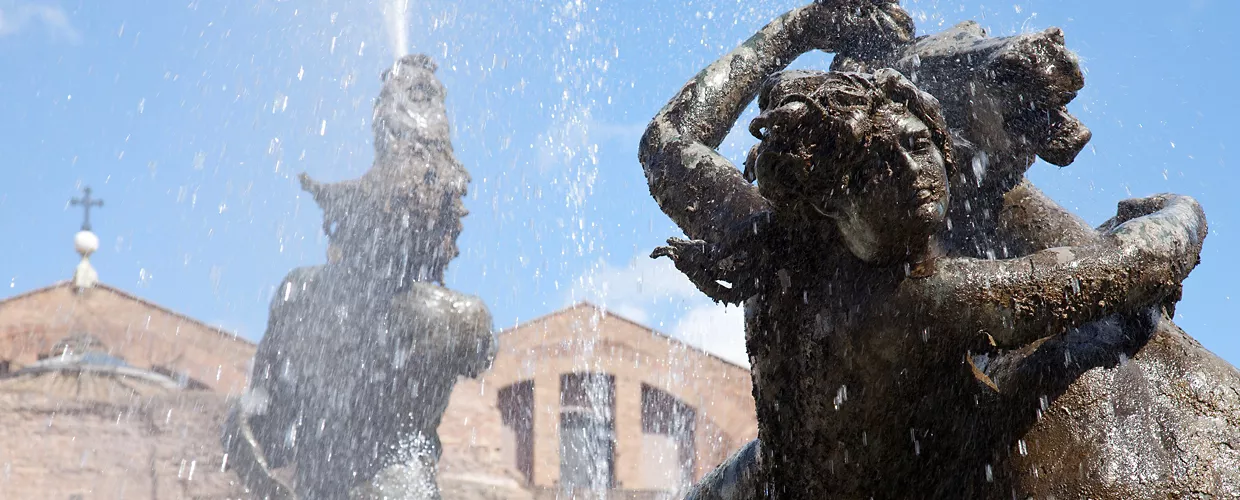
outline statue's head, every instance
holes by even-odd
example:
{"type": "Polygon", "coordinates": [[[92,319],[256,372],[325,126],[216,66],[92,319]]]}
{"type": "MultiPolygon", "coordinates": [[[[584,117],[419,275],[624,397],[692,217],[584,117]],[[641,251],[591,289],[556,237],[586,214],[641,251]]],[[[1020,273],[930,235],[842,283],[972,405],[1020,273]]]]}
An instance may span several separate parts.
{"type": "Polygon", "coordinates": [[[887,69],[872,73],[788,71],[774,76],[765,83],[759,95],[760,115],[750,124],[750,131],[762,141],[750,151],[745,173],[758,182],[759,191],[772,202],[778,215],[806,220],[832,220],[848,248],[860,259],[877,264],[892,264],[921,256],[944,223],[948,199],[947,176],[952,169],[952,147],[937,101],[894,70],[887,69]]]}
{"type": "Polygon", "coordinates": [[[429,56],[422,54],[410,54],[399,59],[389,68],[383,71],[381,77],[383,84],[375,103],[372,124],[375,140],[376,155],[380,157],[399,152],[415,143],[448,143],[450,132],[445,105],[446,89],[434,74],[438,67],[429,56]]]}
{"type": "Polygon", "coordinates": [[[322,184],[302,173],[301,183],[325,212],[323,227],[329,238],[329,260],[364,268],[374,278],[395,278],[442,282],[447,264],[460,253],[455,242],[462,229],[462,219],[467,213],[462,203],[471,177],[454,156],[451,146],[442,85],[434,76],[435,64],[426,56],[418,54],[404,57],[382,75],[384,83],[375,105],[374,123],[376,156],[373,166],[359,179],[322,184]]]}

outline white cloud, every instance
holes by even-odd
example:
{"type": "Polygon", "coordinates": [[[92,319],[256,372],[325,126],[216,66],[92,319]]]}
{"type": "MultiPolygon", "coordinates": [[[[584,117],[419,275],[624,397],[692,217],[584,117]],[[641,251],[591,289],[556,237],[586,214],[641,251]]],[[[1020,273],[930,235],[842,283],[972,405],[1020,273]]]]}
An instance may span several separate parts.
{"type": "Polygon", "coordinates": [[[76,29],[71,25],[63,8],[58,6],[40,5],[23,2],[12,1],[8,2],[0,1],[0,37],[18,34],[24,31],[34,24],[43,24],[54,38],[74,43],[80,42],[80,36],[76,29]]]}
{"type": "Polygon", "coordinates": [[[742,307],[726,307],[708,302],[683,312],[676,325],[672,330],[672,334],[690,344],[697,346],[725,359],[744,366],[750,366],[745,341],[744,312],[742,307]]]}
{"type": "Polygon", "coordinates": [[[599,160],[599,143],[612,142],[631,145],[634,151],[647,124],[643,122],[625,123],[613,123],[594,119],[588,107],[568,107],[576,110],[553,121],[538,138],[538,167],[543,173],[555,169],[580,165],[590,167],[598,166],[599,160]]]}
{"type": "Polygon", "coordinates": [[[666,259],[652,259],[645,255],[638,255],[622,268],[600,261],[594,268],[575,280],[565,300],[569,304],[587,300],[620,316],[664,332],[725,359],[747,366],[748,362],[744,341],[743,310],[738,307],[726,307],[714,303],[702,293],[666,259]]]}
{"type": "Polygon", "coordinates": [[[571,292],[574,298],[590,300],[607,301],[611,304],[650,303],[672,299],[693,298],[701,293],[674,267],[669,259],[653,259],[639,254],[624,267],[617,267],[601,261],[589,272],[575,281],[571,292]]]}

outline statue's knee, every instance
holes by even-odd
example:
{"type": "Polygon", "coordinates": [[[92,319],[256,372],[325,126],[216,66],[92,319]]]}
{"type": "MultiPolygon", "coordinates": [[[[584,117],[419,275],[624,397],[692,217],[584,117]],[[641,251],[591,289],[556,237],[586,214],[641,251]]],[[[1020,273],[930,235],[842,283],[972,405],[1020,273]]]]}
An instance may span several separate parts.
{"type": "Polygon", "coordinates": [[[350,495],[350,500],[438,500],[440,496],[435,475],[435,465],[432,457],[424,455],[386,467],[378,472],[370,481],[354,489],[350,495]]]}

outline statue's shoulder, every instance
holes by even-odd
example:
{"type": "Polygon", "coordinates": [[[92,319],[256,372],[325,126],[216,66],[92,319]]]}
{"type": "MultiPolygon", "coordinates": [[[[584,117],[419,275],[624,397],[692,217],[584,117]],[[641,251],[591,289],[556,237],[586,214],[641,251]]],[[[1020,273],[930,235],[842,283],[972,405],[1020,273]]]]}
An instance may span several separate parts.
{"type": "Polygon", "coordinates": [[[306,266],[293,269],[286,275],[274,292],[272,299],[272,308],[297,301],[313,286],[318,282],[325,266],[306,266]]]}
{"type": "Polygon", "coordinates": [[[430,314],[444,315],[448,318],[459,320],[464,319],[479,323],[491,324],[491,314],[482,299],[476,296],[449,289],[433,283],[417,282],[396,299],[396,306],[401,309],[414,308],[423,315],[430,314]]]}
{"type": "Polygon", "coordinates": [[[316,280],[323,271],[325,266],[320,265],[316,266],[306,266],[295,268],[288,273],[281,284],[292,283],[297,284],[304,283],[308,283],[316,280]]]}

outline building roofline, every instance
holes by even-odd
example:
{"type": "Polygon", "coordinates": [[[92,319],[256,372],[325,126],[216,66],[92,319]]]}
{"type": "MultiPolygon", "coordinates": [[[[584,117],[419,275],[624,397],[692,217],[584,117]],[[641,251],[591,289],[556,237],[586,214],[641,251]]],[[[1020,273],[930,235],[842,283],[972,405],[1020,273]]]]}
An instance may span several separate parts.
{"type": "Polygon", "coordinates": [[[531,320],[498,331],[497,335],[509,334],[517,330],[526,328],[530,326],[581,308],[591,308],[605,315],[633,325],[669,342],[714,359],[723,363],[749,372],[750,368],[722,357],[704,349],[667,334],[615,313],[610,310],[589,301],[583,300],[571,305],[537,317],[531,320]]]}
{"type": "MultiPolygon", "coordinates": [[[[254,347],[256,344],[234,333],[227,331],[166,307],[104,283],[98,283],[91,288],[102,289],[126,299],[134,301],[157,310],[206,329],[226,338],[254,347]]],[[[63,280],[50,285],[25,292],[0,300],[0,305],[23,298],[50,291],[58,288],[72,286],[72,282],[68,280],[63,280]]]]}
{"type": "Polygon", "coordinates": [[[62,280],[53,283],[53,284],[26,291],[0,300],[0,305],[23,298],[52,290],[70,284],[71,280],[62,280]]]}

